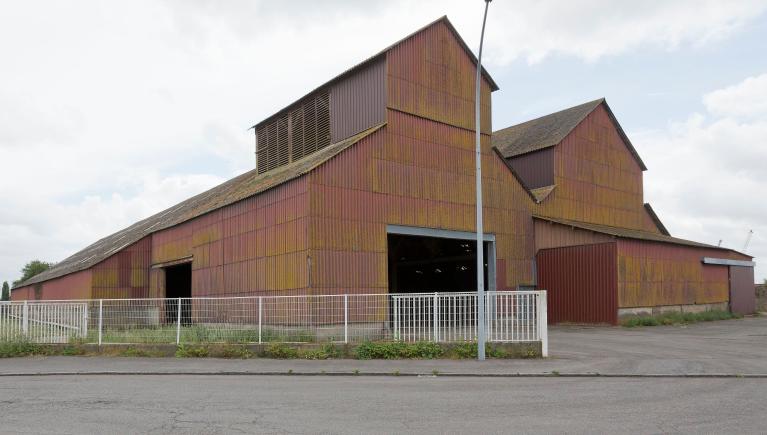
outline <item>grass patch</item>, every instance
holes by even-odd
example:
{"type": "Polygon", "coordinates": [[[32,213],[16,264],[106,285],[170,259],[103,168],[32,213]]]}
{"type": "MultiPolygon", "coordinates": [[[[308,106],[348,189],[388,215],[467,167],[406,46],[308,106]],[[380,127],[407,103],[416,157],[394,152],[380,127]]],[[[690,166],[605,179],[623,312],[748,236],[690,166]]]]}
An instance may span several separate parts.
{"type": "MultiPolygon", "coordinates": [[[[223,327],[211,327],[203,325],[181,326],[179,333],[181,343],[190,344],[222,343],[229,344],[254,344],[259,342],[259,335],[257,327],[239,329],[223,327]]],[[[176,342],[177,327],[173,325],[159,325],[136,328],[105,328],[102,332],[102,343],[145,344],[167,344],[176,342]]],[[[317,341],[317,337],[308,330],[280,330],[264,327],[262,331],[261,341],[265,343],[276,342],[312,343],[317,341]]],[[[94,343],[98,342],[98,330],[91,329],[87,338],[80,341],[94,343]]]]}
{"type": "Polygon", "coordinates": [[[669,312],[651,316],[638,316],[625,318],[619,323],[624,327],[629,328],[643,326],[655,326],[668,325],[687,324],[710,321],[734,319],[743,317],[741,315],[722,310],[711,310],[697,313],[669,312]]]}
{"type": "Polygon", "coordinates": [[[179,345],[175,354],[176,358],[203,358],[208,357],[210,353],[209,349],[205,346],[199,346],[179,345]]]}
{"type": "Polygon", "coordinates": [[[0,358],[6,358],[30,356],[41,355],[47,355],[51,352],[47,347],[37,344],[22,340],[15,340],[17,341],[0,342],[0,358]]]}

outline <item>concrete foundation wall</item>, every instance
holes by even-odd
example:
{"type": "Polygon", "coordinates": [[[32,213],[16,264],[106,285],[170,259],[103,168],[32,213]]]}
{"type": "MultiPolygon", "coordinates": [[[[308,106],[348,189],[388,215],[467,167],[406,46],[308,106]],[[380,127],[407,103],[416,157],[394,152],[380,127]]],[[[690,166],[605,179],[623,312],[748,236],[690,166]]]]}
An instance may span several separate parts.
{"type": "Polygon", "coordinates": [[[694,313],[709,311],[729,311],[728,302],[720,302],[722,303],[698,304],[676,305],[641,307],[622,308],[618,309],[618,319],[634,316],[640,316],[657,315],[669,312],[694,313]]]}

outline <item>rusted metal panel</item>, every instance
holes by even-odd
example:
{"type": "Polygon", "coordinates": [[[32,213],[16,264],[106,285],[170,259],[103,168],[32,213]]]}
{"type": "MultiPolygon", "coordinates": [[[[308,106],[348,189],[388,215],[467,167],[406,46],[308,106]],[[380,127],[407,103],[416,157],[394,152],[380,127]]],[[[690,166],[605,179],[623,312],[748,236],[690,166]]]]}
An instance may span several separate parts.
{"type": "Polygon", "coordinates": [[[616,324],[618,307],[617,294],[616,242],[602,244],[545,249],[538,252],[536,256],[538,281],[538,287],[547,290],[549,323],[573,322],[578,323],[603,323],[616,324]]]}
{"type": "MultiPolygon", "coordinates": [[[[174,227],[152,234],[153,249],[152,264],[161,263],[192,256],[192,296],[226,296],[263,294],[304,289],[309,285],[306,267],[308,199],[306,177],[300,177],[272,189],[174,227]]],[[[153,278],[151,294],[161,294],[161,277],[153,278]]]]}
{"type": "Polygon", "coordinates": [[[594,110],[554,148],[554,180],[557,187],[546,200],[538,206],[537,213],[552,217],[613,226],[659,232],[658,227],[648,220],[643,199],[643,174],[642,167],[626,145],[604,106],[600,105],[594,110]]]}
{"type": "Polygon", "coordinates": [[[544,149],[514,157],[508,160],[510,164],[524,182],[527,187],[531,189],[552,185],[555,183],[554,176],[554,147],[544,149]]]}
{"type": "MultiPolygon", "coordinates": [[[[365,139],[310,174],[310,250],[313,262],[312,287],[315,292],[336,292],[346,288],[373,290],[377,293],[388,292],[386,225],[398,225],[466,231],[474,231],[474,135],[472,131],[394,110],[388,110],[388,125],[381,131],[365,139]]],[[[491,151],[489,137],[483,136],[485,207],[485,228],[496,235],[497,253],[497,288],[504,289],[532,283],[532,221],[526,192],[513,179],[508,169],[491,151]]]]}
{"type": "Polygon", "coordinates": [[[337,82],[330,89],[330,124],[331,142],[337,142],[375,125],[385,122],[386,114],[386,60],[383,56],[364,68],[337,82]]]}
{"type": "Polygon", "coordinates": [[[621,239],[618,243],[618,282],[619,304],[621,308],[675,305],[708,304],[727,302],[729,298],[729,284],[725,266],[707,265],[702,262],[703,257],[715,257],[735,259],[751,259],[746,256],[732,252],[719,250],[653,242],[621,239]]]}
{"type": "Polygon", "coordinates": [[[550,222],[534,219],[535,243],[536,252],[542,249],[571,246],[595,244],[606,243],[614,240],[611,236],[556,224],[550,222]]]}
{"type": "MultiPolygon", "coordinates": [[[[475,90],[475,76],[476,66],[445,22],[440,22],[418,33],[394,46],[387,54],[387,104],[390,108],[466,129],[474,130],[475,90]]],[[[481,86],[481,131],[486,134],[491,134],[491,87],[487,80],[483,78],[481,86]]]]}
{"type": "Polygon", "coordinates": [[[755,312],[756,306],[756,294],[754,290],[754,267],[729,266],[730,302],[730,308],[732,312],[742,314],[751,314],[755,312]]]}
{"type": "Polygon", "coordinates": [[[141,298],[149,296],[149,270],[151,263],[151,237],[146,237],[116,253],[92,268],[92,292],[90,298],[141,298]]]}

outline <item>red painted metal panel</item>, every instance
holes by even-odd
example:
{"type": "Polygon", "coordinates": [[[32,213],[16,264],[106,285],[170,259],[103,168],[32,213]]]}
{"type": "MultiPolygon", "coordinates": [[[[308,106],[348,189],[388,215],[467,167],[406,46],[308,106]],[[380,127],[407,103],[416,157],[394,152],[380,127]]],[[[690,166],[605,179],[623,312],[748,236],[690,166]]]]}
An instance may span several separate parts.
{"type": "Polygon", "coordinates": [[[330,117],[331,143],[337,142],[373,126],[383,123],[386,118],[386,60],[384,55],[381,58],[365,68],[342,80],[335,83],[330,90],[330,117]]]}
{"type": "Polygon", "coordinates": [[[538,287],[548,291],[548,319],[550,323],[572,322],[577,323],[617,323],[617,276],[616,243],[605,243],[603,244],[546,249],[539,251],[536,257],[537,263],[538,287]]]}
{"type": "Polygon", "coordinates": [[[756,299],[754,283],[754,271],[753,267],[729,266],[730,290],[730,308],[732,312],[742,314],[750,314],[754,313],[756,306],[756,299]]]}
{"type": "Polygon", "coordinates": [[[25,300],[56,300],[87,299],[91,298],[91,279],[92,273],[90,269],[70,274],[54,279],[40,283],[27,286],[16,289],[12,292],[12,300],[16,301],[25,300]]]}
{"type": "Polygon", "coordinates": [[[534,189],[555,184],[554,177],[554,148],[550,147],[545,149],[517,156],[509,160],[510,164],[524,182],[528,188],[534,189]]]}

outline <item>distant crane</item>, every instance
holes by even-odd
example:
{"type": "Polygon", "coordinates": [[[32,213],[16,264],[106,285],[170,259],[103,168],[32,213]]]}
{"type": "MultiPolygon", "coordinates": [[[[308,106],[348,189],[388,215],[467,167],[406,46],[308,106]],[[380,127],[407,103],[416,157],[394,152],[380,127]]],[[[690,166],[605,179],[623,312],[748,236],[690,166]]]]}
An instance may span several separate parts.
{"type": "Polygon", "coordinates": [[[747,235],[746,240],[743,247],[742,252],[746,252],[746,250],[749,244],[753,234],[753,229],[749,230],[747,235]]]}

